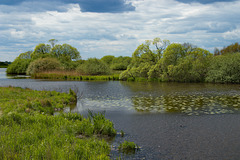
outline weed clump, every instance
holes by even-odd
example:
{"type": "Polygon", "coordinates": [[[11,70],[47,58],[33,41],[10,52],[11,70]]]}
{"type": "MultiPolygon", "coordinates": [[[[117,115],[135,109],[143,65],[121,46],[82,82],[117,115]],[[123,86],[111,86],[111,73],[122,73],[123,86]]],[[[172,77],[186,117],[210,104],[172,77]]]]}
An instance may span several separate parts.
{"type": "Polygon", "coordinates": [[[120,144],[118,148],[120,152],[127,154],[133,154],[138,150],[141,148],[133,142],[127,141],[125,140],[124,142],[120,144]]]}

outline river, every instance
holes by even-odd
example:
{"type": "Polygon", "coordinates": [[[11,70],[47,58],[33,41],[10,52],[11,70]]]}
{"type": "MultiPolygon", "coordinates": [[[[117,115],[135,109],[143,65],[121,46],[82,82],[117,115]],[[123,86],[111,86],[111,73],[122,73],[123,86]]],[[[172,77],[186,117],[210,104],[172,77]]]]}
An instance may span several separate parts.
{"type": "Polygon", "coordinates": [[[67,108],[67,111],[80,113],[85,115],[89,109],[95,112],[105,111],[106,117],[115,123],[115,127],[119,133],[122,129],[125,133],[124,137],[117,136],[112,142],[112,147],[111,158],[114,159],[120,156],[115,150],[117,145],[124,140],[128,140],[133,141],[141,147],[141,150],[132,155],[124,155],[123,159],[177,159],[175,160],[185,159],[189,160],[200,159],[222,160],[226,159],[237,160],[240,156],[240,85],[221,84],[185,83],[150,83],[144,82],[140,83],[134,82],[104,81],[99,82],[71,81],[54,81],[27,79],[7,77],[5,73],[5,69],[0,69],[0,86],[14,86],[39,90],[55,90],[61,92],[67,92],[70,88],[77,92],[78,96],[78,102],[75,108],[67,108]]]}

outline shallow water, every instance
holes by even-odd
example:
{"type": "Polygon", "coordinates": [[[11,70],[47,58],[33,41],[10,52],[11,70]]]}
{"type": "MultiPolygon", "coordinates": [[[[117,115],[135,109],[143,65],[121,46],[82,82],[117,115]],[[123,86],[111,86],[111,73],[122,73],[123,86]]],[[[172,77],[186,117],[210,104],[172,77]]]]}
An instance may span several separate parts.
{"type": "Polygon", "coordinates": [[[78,94],[79,99],[76,108],[68,108],[68,111],[87,114],[88,109],[95,111],[106,111],[106,117],[113,121],[117,130],[122,130],[126,133],[123,139],[118,135],[112,143],[112,151],[111,156],[113,159],[120,156],[116,151],[116,146],[125,139],[135,142],[143,148],[134,155],[125,155],[123,159],[239,159],[240,155],[240,117],[239,113],[240,103],[240,85],[206,84],[172,83],[147,83],[125,82],[115,82],[111,81],[107,82],[52,81],[47,81],[28,79],[10,79],[4,74],[4,69],[0,69],[0,86],[15,86],[40,90],[54,90],[62,92],[68,92],[69,88],[75,90],[78,94]]]}

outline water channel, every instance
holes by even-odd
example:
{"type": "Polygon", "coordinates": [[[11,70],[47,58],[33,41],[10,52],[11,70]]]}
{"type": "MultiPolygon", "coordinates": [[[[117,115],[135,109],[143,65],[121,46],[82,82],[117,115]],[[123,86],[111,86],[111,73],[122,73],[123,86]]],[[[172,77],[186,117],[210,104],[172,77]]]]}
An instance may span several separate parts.
{"type": "Polygon", "coordinates": [[[78,102],[76,107],[68,108],[66,111],[86,114],[89,109],[95,112],[105,111],[107,118],[114,122],[115,127],[118,131],[122,130],[126,133],[124,137],[117,136],[112,142],[112,147],[111,158],[114,159],[120,156],[115,150],[117,145],[124,140],[128,140],[133,141],[141,147],[141,150],[131,155],[124,155],[122,159],[174,159],[178,160],[183,159],[190,159],[188,160],[201,159],[222,160],[226,159],[237,160],[240,156],[240,85],[220,84],[168,83],[130,82],[108,81],[95,82],[75,81],[53,81],[16,78],[6,76],[5,69],[0,69],[0,86],[14,86],[39,90],[55,90],[61,92],[68,92],[70,87],[78,93],[78,102]]]}

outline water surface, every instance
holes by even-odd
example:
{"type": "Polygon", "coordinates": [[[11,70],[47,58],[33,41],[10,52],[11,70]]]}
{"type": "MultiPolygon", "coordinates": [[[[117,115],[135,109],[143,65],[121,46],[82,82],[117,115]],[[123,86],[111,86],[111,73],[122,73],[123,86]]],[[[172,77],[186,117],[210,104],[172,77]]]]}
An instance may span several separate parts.
{"type": "Polygon", "coordinates": [[[103,81],[99,82],[60,81],[53,81],[26,79],[9,79],[5,74],[4,69],[0,69],[0,86],[15,86],[40,90],[54,90],[67,93],[70,88],[74,90],[78,93],[78,102],[76,108],[69,108],[68,111],[80,113],[86,115],[88,109],[95,111],[106,111],[106,117],[113,121],[117,130],[123,130],[126,134],[124,138],[117,136],[112,143],[112,151],[111,155],[112,159],[119,157],[118,153],[114,151],[117,145],[125,139],[136,142],[142,149],[134,155],[130,155],[124,156],[124,159],[216,159],[239,159],[240,155],[240,118],[239,114],[240,92],[240,85],[207,84],[171,83],[147,83],[103,81]]]}

